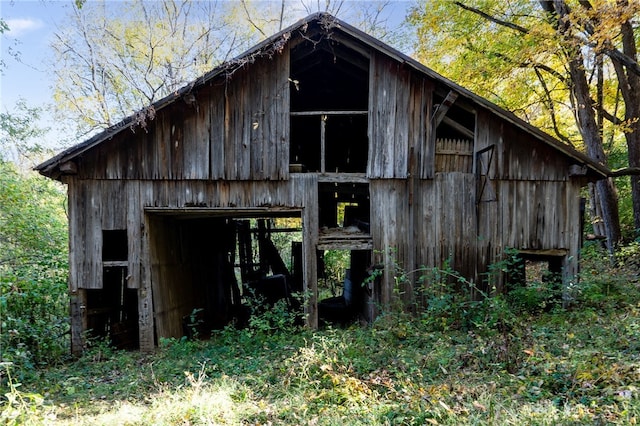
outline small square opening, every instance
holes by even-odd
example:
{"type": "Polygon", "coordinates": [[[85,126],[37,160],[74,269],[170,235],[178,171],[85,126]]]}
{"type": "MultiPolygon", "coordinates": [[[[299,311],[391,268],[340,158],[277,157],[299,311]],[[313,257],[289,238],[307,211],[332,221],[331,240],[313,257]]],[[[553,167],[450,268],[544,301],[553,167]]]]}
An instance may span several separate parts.
{"type": "Polygon", "coordinates": [[[128,251],[127,230],[103,230],[102,259],[104,261],[126,261],[128,258],[128,251]]]}

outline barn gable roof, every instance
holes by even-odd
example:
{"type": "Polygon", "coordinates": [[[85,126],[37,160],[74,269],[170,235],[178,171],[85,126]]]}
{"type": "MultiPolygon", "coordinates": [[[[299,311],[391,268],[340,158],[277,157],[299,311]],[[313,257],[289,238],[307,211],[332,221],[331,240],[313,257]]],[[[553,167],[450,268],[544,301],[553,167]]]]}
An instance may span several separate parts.
{"type": "Polygon", "coordinates": [[[218,66],[196,80],[149,106],[83,142],[69,148],[35,167],[43,175],[57,179],[60,174],[60,166],[72,160],[105,141],[124,131],[131,131],[151,114],[189,96],[193,91],[215,79],[226,75],[236,69],[250,63],[257,57],[277,54],[291,40],[293,32],[305,33],[311,24],[316,24],[325,30],[335,31],[342,35],[340,41],[344,43],[350,39],[355,43],[347,46],[356,49],[359,44],[377,51],[427,76],[478,106],[487,110],[524,131],[563,154],[586,166],[592,176],[605,177],[611,173],[607,167],[592,160],[572,147],[563,143],[507,111],[451,81],[415,60],[360,30],[324,12],[319,12],[302,19],[291,26],[268,38],[237,57],[218,66]]]}

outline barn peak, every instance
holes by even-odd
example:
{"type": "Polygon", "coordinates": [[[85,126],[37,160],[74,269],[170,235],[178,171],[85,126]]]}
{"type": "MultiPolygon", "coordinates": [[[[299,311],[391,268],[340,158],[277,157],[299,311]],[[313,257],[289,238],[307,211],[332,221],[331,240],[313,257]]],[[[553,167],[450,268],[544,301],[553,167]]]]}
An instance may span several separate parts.
{"type": "MultiPolygon", "coordinates": [[[[135,131],[151,122],[159,111],[178,102],[189,102],[200,89],[217,81],[232,78],[237,71],[251,66],[258,59],[282,54],[285,48],[289,51],[292,71],[290,81],[296,90],[291,92],[291,112],[313,109],[318,110],[366,110],[367,88],[370,55],[374,52],[384,55],[396,63],[424,75],[437,82],[439,89],[439,102],[445,102],[448,94],[453,93],[459,98],[458,104],[467,103],[467,110],[479,107],[486,109],[515,125],[561,153],[577,160],[598,177],[605,177],[609,172],[606,167],[590,160],[587,156],[527,123],[516,116],[451,81],[410,57],[327,12],[317,12],[302,19],[285,29],[269,37],[238,56],[218,66],[176,91],[125,118],[121,121],[86,140],[63,151],[35,167],[42,175],[56,179],[74,168],[73,161],[85,152],[126,131],[135,131]],[[300,89],[299,75],[303,75],[316,83],[300,89]],[[326,64],[336,65],[337,73],[326,73],[326,64]]],[[[472,125],[462,112],[459,116],[468,123],[457,129],[464,131],[472,125]]]]}

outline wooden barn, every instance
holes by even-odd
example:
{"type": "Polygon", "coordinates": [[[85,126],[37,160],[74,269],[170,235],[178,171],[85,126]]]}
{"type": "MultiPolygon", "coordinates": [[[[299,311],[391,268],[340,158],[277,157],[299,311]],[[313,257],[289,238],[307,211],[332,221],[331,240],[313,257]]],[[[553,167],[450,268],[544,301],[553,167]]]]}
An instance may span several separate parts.
{"type": "MultiPolygon", "coordinates": [[[[295,310],[292,292],[302,291],[308,296],[303,307],[308,325],[315,328],[322,316],[374,318],[377,306],[388,305],[394,296],[394,275],[397,264],[406,271],[447,264],[475,283],[508,247],[562,275],[566,286],[576,279],[582,230],[581,189],[587,182],[607,177],[607,169],[493,104],[446,79],[412,59],[334,17],[323,13],[310,16],[115,126],[37,166],[38,172],[68,185],[72,352],[82,352],[87,329],[97,336],[109,336],[117,346],[151,350],[160,338],[179,337],[189,332],[184,323],[210,329],[246,320],[248,297],[268,305],[283,299],[295,310]],[[343,294],[329,301],[318,300],[318,283],[324,272],[323,253],[332,250],[345,251],[351,260],[343,294]],[[366,280],[373,270],[380,272],[376,280],[366,280]]],[[[413,298],[410,284],[402,292],[406,302],[413,298]]]]}

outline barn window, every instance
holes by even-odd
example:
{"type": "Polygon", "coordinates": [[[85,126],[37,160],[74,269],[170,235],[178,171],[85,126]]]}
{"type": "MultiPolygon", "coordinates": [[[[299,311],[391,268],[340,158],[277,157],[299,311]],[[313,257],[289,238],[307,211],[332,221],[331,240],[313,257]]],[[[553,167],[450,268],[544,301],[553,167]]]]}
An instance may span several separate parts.
{"type": "Polygon", "coordinates": [[[452,172],[473,173],[474,134],[475,128],[475,111],[458,97],[457,93],[453,91],[434,93],[434,109],[432,117],[432,124],[435,130],[435,172],[452,172]]]}
{"type": "Polygon", "coordinates": [[[369,233],[370,212],[369,185],[362,183],[353,183],[321,182],[318,187],[319,205],[320,210],[319,217],[319,221],[321,228],[327,230],[340,229],[346,234],[369,233]]]}
{"type": "Polygon", "coordinates": [[[362,54],[348,48],[336,40],[329,40],[318,35],[319,39],[314,42],[311,36],[291,49],[291,61],[290,160],[292,172],[346,173],[364,173],[367,167],[368,145],[368,95],[369,59],[362,54]]]}

